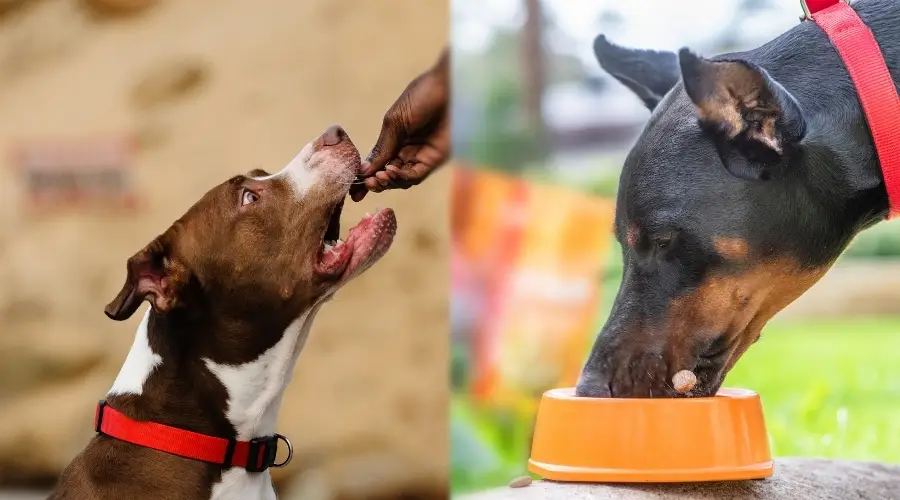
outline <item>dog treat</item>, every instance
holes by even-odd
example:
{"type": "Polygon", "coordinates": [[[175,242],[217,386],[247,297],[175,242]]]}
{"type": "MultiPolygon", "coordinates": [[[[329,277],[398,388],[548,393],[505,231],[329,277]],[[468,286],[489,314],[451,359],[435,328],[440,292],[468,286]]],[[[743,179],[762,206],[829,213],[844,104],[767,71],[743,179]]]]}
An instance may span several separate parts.
{"type": "Polygon", "coordinates": [[[529,486],[532,482],[532,478],[526,474],[525,476],[521,476],[514,479],[509,483],[509,488],[520,488],[529,486]]]}
{"type": "Polygon", "coordinates": [[[673,388],[679,393],[685,393],[693,389],[697,382],[697,378],[693,372],[689,370],[681,370],[674,375],[672,379],[673,388]]]}

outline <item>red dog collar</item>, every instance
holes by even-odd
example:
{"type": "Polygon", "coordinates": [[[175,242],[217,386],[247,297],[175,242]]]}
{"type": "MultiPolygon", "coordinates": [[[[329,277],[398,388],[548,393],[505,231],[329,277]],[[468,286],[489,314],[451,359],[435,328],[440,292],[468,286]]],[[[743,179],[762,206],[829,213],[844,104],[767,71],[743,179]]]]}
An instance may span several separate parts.
{"type": "Polygon", "coordinates": [[[291,461],[293,451],[290,441],[280,434],[248,441],[240,441],[201,434],[152,422],[135,421],[107,405],[105,400],[100,400],[95,415],[95,431],[116,439],[149,448],[184,457],[229,467],[233,466],[245,468],[248,472],[261,472],[271,467],[283,467],[291,461]],[[284,441],[288,448],[288,457],[282,463],[275,463],[278,440],[284,441]]]}
{"type": "Polygon", "coordinates": [[[890,208],[889,219],[900,215],[900,126],[894,125],[900,113],[900,102],[895,85],[888,70],[882,53],[871,31],[848,4],[839,0],[800,0],[804,11],[828,36],[844,63],[854,84],[868,123],[882,171],[890,208]]]}

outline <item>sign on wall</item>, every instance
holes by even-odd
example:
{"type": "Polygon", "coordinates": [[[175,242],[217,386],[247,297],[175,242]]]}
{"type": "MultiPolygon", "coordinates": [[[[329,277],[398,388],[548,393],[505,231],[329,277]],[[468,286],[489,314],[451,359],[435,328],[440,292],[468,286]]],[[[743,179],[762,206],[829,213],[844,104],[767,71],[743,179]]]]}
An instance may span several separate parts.
{"type": "Polygon", "coordinates": [[[136,205],[136,189],[132,166],[135,148],[132,140],[118,138],[114,139],[62,140],[39,140],[23,142],[13,149],[13,160],[19,173],[22,197],[28,209],[51,210],[89,206],[116,209],[130,209],[136,205]]]}

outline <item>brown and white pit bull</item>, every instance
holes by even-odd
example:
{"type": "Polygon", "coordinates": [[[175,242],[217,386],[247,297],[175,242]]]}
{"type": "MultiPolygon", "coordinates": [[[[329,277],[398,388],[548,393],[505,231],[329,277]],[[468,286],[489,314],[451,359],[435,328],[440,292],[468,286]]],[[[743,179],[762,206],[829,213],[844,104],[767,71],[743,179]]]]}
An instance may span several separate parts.
{"type": "MultiPolygon", "coordinates": [[[[332,127],[307,146],[277,175],[257,170],[230,179],[209,191],[164,233],[127,261],[127,279],[119,295],[104,309],[110,318],[121,321],[130,318],[144,300],[151,302],[123,366],[106,397],[106,406],[138,426],[152,423],[198,433],[229,444],[228,458],[213,461],[233,463],[248,459],[247,449],[233,444],[263,437],[273,446],[267,465],[274,461],[276,419],[283,394],[317,311],[340,287],[375,263],[389,249],[396,231],[396,219],[389,208],[367,216],[352,229],[344,242],[339,239],[339,221],[342,205],[361,163],[358,151],[341,127],[332,127]]],[[[268,469],[254,472],[242,467],[196,460],[123,441],[100,431],[64,471],[50,499],[274,499],[275,495],[268,469]]]]}

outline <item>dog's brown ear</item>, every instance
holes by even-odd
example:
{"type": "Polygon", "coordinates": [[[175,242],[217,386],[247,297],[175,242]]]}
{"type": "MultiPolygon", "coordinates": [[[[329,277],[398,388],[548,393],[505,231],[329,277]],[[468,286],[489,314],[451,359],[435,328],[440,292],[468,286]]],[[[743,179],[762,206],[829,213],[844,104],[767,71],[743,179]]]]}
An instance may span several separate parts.
{"type": "Polygon", "coordinates": [[[159,313],[164,313],[177,306],[179,289],[186,282],[188,274],[187,269],[170,257],[169,237],[165,234],[153,240],[153,241],[127,261],[127,274],[125,282],[120,292],[105,308],[105,314],[113,320],[122,321],[131,317],[144,300],[148,300],[155,311],[159,313]]]}
{"type": "Polygon", "coordinates": [[[751,146],[781,156],[801,140],[805,131],[805,123],[799,106],[791,94],[769,76],[765,70],[749,62],[740,60],[707,60],[692,53],[687,49],[680,49],[679,60],[685,90],[696,106],[701,125],[740,146],[751,146]]]}

